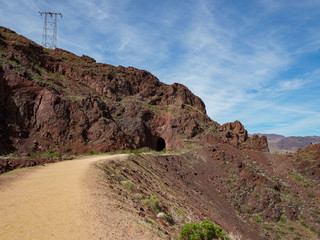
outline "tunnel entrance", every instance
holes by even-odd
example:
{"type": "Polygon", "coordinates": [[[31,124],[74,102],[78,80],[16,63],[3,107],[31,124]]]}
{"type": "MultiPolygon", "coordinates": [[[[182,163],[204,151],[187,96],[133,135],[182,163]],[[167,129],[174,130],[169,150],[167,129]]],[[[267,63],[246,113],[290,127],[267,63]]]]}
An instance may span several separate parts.
{"type": "Polygon", "coordinates": [[[157,142],[157,149],[155,150],[160,151],[161,151],[166,149],[166,144],[164,139],[160,137],[157,142]]]}

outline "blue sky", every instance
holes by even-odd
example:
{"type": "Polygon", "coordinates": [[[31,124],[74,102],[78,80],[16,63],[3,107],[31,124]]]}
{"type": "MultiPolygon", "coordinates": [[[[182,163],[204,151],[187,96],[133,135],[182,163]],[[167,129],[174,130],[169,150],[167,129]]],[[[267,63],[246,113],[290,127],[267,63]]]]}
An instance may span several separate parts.
{"type": "Polygon", "coordinates": [[[37,11],[62,12],[63,18],[58,20],[58,47],[68,50],[78,55],[84,54],[94,57],[97,61],[115,65],[132,66],[150,71],[162,81],[168,84],[175,82],[183,83],[194,93],[204,100],[209,116],[220,124],[236,120],[240,120],[249,132],[275,133],[292,136],[320,135],[320,0],[314,0],[186,0],[182,1],[174,0],[60,0],[51,1],[45,0],[0,0],[0,25],[8,27],[40,44],[42,36],[43,19],[37,11]]]}

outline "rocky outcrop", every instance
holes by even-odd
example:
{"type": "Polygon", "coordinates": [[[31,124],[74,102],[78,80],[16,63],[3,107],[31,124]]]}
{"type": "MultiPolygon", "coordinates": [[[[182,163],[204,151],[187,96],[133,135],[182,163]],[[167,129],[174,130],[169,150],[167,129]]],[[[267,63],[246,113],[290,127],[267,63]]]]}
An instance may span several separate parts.
{"type": "MultiPolygon", "coordinates": [[[[102,152],[130,148],[132,149],[146,147],[157,150],[163,146],[167,149],[181,149],[185,144],[185,139],[194,139],[200,142],[205,141],[219,136],[219,125],[207,116],[205,106],[202,100],[181,84],[175,83],[171,85],[164,84],[149,72],[131,67],[113,66],[107,64],[97,63],[94,59],[84,55],[80,57],[62,49],[48,50],[6,28],[0,27],[0,58],[1,62],[0,71],[0,154],[7,154],[13,152],[24,155],[30,153],[35,154],[52,150],[62,153],[83,153],[90,150],[102,152]]],[[[239,121],[220,126],[221,137],[224,141],[239,146],[248,139],[247,132],[239,121]]]]}
{"type": "Polygon", "coordinates": [[[261,151],[265,152],[269,152],[267,138],[264,136],[259,137],[258,135],[254,135],[250,137],[249,138],[248,133],[240,121],[234,121],[236,122],[226,123],[224,124],[219,127],[220,135],[220,136],[225,143],[228,143],[234,146],[237,146],[242,149],[247,149],[261,151]]]}
{"type": "Polygon", "coordinates": [[[160,141],[164,141],[166,149],[178,149],[184,146],[184,139],[192,138],[202,133],[209,126],[215,128],[219,125],[207,117],[204,102],[181,84],[165,85],[149,72],[131,67],[125,68],[121,66],[116,67],[106,64],[102,64],[87,56],[79,57],[62,49],[48,50],[6,28],[0,27],[1,61],[0,76],[0,154],[7,154],[13,152],[20,154],[34,153],[54,150],[64,153],[81,153],[86,152],[90,149],[103,152],[122,149],[148,147],[156,150],[160,141]]]}
{"type": "Polygon", "coordinates": [[[220,126],[219,131],[220,129],[220,135],[222,139],[226,142],[230,143],[236,146],[237,146],[245,142],[248,138],[248,133],[243,126],[240,121],[234,121],[236,122],[226,123],[220,126]]]}
{"type": "Polygon", "coordinates": [[[264,136],[259,137],[258,135],[254,135],[250,137],[249,137],[245,143],[243,147],[244,148],[249,149],[256,150],[264,152],[269,152],[269,150],[267,138],[268,137],[264,136]]]}

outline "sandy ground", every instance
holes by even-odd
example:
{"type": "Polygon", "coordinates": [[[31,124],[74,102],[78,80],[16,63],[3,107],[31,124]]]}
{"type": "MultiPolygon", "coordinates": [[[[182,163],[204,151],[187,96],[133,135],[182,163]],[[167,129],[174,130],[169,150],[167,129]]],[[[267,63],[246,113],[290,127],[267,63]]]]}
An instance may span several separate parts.
{"type": "Polygon", "coordinates": [[[112,189],[108,189],[101,184],[103,183],[97,181],[99,175],[97,169],[93,164],[101,160],[120,160],[127,157],[127,155],[115,155],[111,156],[97,156],[68,161],[65,161],[38,167],[14,174],[5,176],[0,176],[0,239],[12,240],[17,239],[57,239],[61,240],[66,239],[145,239],[157,239],[153,234],[143,227],[131,216],[121,209],[117,202],[112,199],[112,189]]]}

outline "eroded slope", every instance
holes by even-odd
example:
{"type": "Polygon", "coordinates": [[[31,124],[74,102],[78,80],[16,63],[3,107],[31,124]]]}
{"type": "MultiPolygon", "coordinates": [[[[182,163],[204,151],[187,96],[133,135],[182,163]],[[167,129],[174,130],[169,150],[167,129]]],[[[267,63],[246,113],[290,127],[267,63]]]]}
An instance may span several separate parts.
{"type": "Polygon", "coordinates": [[[108,183],[114,189],[116,197],[141,219],[152,223],[149,228],[159,229],[159,235],[164,237],[166,233],[173,237],[177,236],[184,222],[198,222],[208,219],[240,239],[318,239],[320,235],[320,216],[319,212],[320,188],[319,178],[313,180],[298,169],[296,165],[301,160],[289,155],[279,155],[238,149],[228,144],[216,143],[210,146],[196,147],[188,150],[184,153],[156,156],[152,154],[143,154],[124,162],[114,162],[104,166],[108,183]],[[173,218],[168,227],[163,226],[156,217],[157,212],[146,203],[154,197],[158,198],[161,211],[168,215],[167,220],[173,218]]]}

